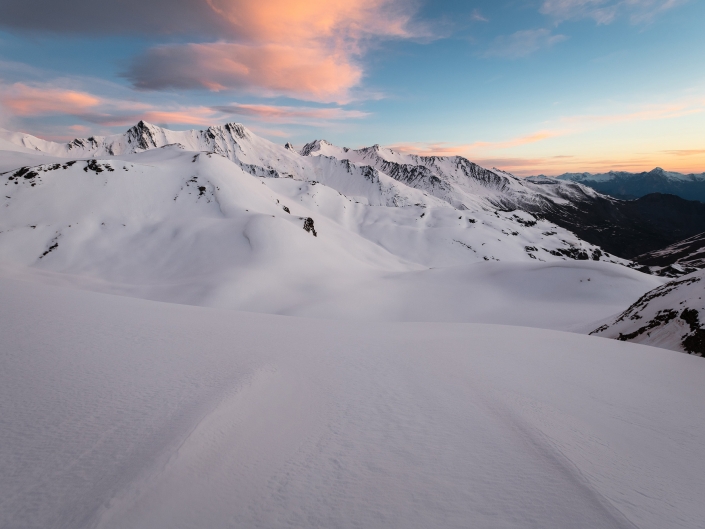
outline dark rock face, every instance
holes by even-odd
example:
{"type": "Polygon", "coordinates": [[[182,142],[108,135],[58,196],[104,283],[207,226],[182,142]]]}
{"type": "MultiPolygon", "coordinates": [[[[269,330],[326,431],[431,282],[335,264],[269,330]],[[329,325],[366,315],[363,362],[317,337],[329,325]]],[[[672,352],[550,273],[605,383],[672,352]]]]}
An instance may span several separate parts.
{"type": "Polygon", "coordinates": [[[653,194],[631,201],[621,201],[602,196],[591,197],[587,195],[567,205],[554,203],[544,206],[537,213],[552,222],[573,232],[586,241],[599,246],[610,254],[629,259],[662,248],[705,231],[705,204],[699,202],[685,200],[674,195],[653,194]]]}
{"type": "Polygon", "coordinates": [[[303,229],[307,232],[312,233],[314,237],[317,237],[317,233],[314,227],[314,222],[312,218],[308,217],[309,218],[306,218],[304,222],[303,229]]]}
{"type": "Polygon", "coordinates": [[[641,264],[649,266],[661,266],[666,267],[677,264],[683,267],[705,268],[705,233],[698,234],[661,249],[650,252],[638,256],[634,259],[641,264]]]}

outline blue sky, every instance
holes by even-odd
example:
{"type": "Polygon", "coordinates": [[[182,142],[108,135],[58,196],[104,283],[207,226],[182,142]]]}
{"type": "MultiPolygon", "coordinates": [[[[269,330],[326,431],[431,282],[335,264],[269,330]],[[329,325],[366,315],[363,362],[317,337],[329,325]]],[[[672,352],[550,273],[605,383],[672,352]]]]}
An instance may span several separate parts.
{"type": "Polygon", "coordinates": [[[238,120],[271,141],[301,144],[320,137],[351,148],[377,143],[416,153],[461,154],[484,165],[498,167],[520,174],[556,174],[567,171],[642,170],[657,166],[688,172],[705,172],[705,1],[696,0],[538,0],[415,2],[396,0],[286,0],[155,0],[151,2],[88,0],[2,0],[4,17],[0,22],[0,127],[56,139],[121,132],[140,118],[178,130],[238,120]]]}

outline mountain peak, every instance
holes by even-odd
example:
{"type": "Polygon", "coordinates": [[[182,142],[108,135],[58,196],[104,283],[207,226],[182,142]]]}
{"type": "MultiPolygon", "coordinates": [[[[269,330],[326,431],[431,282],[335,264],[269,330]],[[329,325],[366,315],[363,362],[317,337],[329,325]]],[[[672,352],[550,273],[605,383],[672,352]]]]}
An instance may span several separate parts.
{"type": "Polygon", "coordinates": [[[308,156],[312,153],[321,150],[321,147],[325,145],[332,146],[331,143],[323,139],[313,141],[308,143],[301,149],[300,154],[303,156],[308,156]]]}

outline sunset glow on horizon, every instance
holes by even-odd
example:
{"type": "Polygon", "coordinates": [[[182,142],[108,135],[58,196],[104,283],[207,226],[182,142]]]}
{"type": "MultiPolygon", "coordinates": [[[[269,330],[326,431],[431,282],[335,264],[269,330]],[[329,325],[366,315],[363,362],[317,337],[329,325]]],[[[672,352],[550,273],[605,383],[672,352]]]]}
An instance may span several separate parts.
{"type": "Polygon", "coordinates": [[[289,141],[299,146],[318,137],[351,149],[376,144],[424,155],[460,155],[482,165],[522,175],[619,170],[644,171],[658,166],[671,171],[699,174],[705,170],[705,3],[694,0],[535,0],[510,1],[334,0],[200,0],[108,1],[70,0],[47,7],[38,0],[4,0],[0,31],[0,127],[54,139],[71,139],[71,135],[106,135],[120,132],[141,119],[178,130],[238,121],[275,142],[289,141]]]}

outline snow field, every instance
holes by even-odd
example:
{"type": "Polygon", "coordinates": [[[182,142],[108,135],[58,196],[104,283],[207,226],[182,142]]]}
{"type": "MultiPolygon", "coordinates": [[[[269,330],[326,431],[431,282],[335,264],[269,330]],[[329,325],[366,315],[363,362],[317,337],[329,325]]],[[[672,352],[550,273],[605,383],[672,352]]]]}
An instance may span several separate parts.
{"type": "Polygon", "coordinates": [[[0,475],[0,527],[171,527],[529,527],[650,528],[702,526],[705,510],[699,496],[705,482],[701,443],[705,428],[702,359],[638,345],[540,329],[472,324],[342,322],[234,312],[155,302],[0,279],[0,475]]]}

